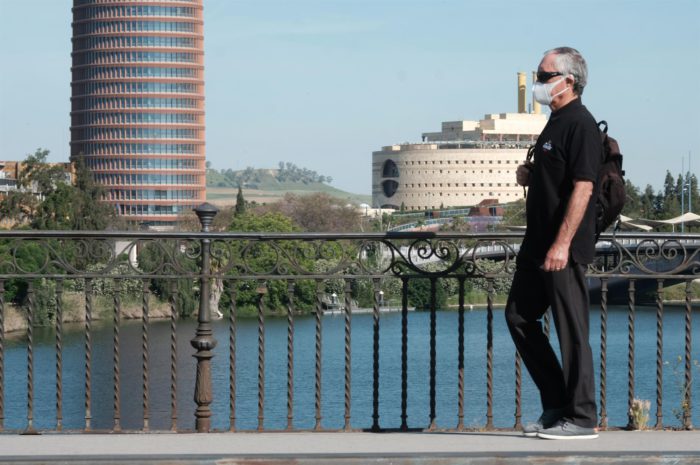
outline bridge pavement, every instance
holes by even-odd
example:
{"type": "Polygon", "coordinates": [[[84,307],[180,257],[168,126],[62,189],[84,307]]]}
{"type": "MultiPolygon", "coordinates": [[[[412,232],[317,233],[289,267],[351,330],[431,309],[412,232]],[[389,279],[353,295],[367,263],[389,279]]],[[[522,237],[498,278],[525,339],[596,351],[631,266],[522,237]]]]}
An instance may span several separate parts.
{"type": "Polygon", "coordinates": [[[361,432],[339,433],[227,433],[195,434],[170,433],[132,434],[47,434],[36,436],[0,435],[0,464],[90,464],[113,465],[121,464],[176,465],[256,465],[260,464],[287,465],[358,465],[363,464],[430,465],[539,464],[637,464],[641,463],[700,464],[700,431],[647,431],[643,432],[605,431],[597,440],[575,441],[549,441],[533,438],[526,438],[515,432],[426,433],[367,433],[361,432]]]}

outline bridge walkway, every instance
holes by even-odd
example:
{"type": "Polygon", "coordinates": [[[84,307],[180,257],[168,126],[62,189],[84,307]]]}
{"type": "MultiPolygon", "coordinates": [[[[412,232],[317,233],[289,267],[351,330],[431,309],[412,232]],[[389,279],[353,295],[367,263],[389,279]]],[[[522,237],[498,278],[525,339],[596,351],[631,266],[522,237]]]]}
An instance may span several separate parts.
{"type": "Polygon", "coordinates": [[[645,463],[700,464],[700,431],[605,431],[598,439],[581,441],[550,441],[525,437],[514,431],[491,431],[487,432],[447,433],[435,432],[368,433],[364,432],[330,433],[299,432],[293,433],[221,433],[199,434],[178,433],[90,434],[47,434],[35,436],[0,435],[0,464],[90,464],[113,465],[121,464],[176,465],[251,465],[258,464],[287,465],[352,465],[369,464],[422,465],[545,464],[581,463],[590,464],[632,464],[645,463]]]}

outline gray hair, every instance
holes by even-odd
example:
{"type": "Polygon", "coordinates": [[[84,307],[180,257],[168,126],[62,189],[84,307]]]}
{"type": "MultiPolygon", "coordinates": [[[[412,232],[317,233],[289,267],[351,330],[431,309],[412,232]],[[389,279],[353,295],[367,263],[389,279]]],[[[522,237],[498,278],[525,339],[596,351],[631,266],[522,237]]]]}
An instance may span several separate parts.
{"type": "Polygon", "coordinates": [[[555,60],[556,70],[566,75],[574,75],[574,85],[573,90],[577,95],[581,96],[587,83],[587,65],[585,60],[581,54],[576,49],[569,47],[559,47],[546,51],[544,55],[556,54],[555,60]]]}

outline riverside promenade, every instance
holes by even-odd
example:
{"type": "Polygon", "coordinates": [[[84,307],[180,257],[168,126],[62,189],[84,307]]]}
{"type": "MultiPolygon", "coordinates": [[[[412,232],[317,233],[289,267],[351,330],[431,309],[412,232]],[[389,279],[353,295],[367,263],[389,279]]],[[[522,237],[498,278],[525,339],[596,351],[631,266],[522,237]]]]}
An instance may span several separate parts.
{"type": "Polygon", "coordinates": [[[296,464],[300,465],[421,464],[454,465],[515,464],[700,464],[700,431],[603,431],[598,439],[581,441],[551,441],[523,437],[518,431],[457,433],[427,432],[377,433],[355,432],[331,433],[304,432],[288,433],[221,433],[199,434],[184,433],[140,434],[51,434],[28,436],[0,435],[0,464],[82,464],[215,465],[296,464]]]}

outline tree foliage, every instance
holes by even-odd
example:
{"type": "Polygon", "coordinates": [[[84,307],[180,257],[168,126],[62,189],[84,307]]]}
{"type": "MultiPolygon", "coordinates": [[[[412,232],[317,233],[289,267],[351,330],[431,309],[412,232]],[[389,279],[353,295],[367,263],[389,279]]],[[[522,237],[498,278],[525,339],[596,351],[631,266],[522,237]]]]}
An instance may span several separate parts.
{"type": "MultiPolygon", "coordinates": [[[[635,185],[629,178],[625,180],[626,201],[622,214],[635,219],[640,218],[655,220],[670,219],[688,211],[691,206],[694,213],[700,212],[700,195],[698,191],[698,181],[695,174],[688,172],[674,177],[670,171],[666,171],[662,189],[656,192],[652,186],[648,184],[643,190],[635,185]]],[[[503,225],[525,225],[525,200],[518,200],[505,206],[503,225]]],[[[671,225],[658,228],[671,230],[671,225]]]]}
{"type": "Polygon", "coordinates": [[[276,177],[279,182],[300,182],[305,184],[331,182],[332,178],[328,176],[320,175],[315,171],[305,168],[301,168],[290,162],[283,162],[279,161],[276,177]]]}
{"type": "MultiPolygon", "coordinates": [[[[179,316],[192,316],[197,308],[199,296],[199,280],[182,277],[178,279],[155,278],[150,280],[150,288],[154,295],[161,300],[167,301],[174,297],[179,316]]],[[[138,256],[139,267],[147,273],[159,269],[165,264],[175,262],[178,269],[186,270],[186,272],[197,273],[199,269],[199,264],[178,248],[168,250],[169,244],[151,242],[143,244],[138,256]]]]}
{"type": "Polygon", "coordinates": [[[10,218],[19,224],[29,225],[32,229],[73,230],[102,230],[111,226],[117,226],[119,222],[114,209],[103,201],[103,188],[93,181],[92,175],[79,157],[75,162],[75,185],[69,183],[69,176],[61,165],[50,164],[46,161],[49,154],[48,150],[39,149],[33,154],[28,156],[23,162],[18,181],[19,190],[10,192],[0,203],[0,213],[3,217],[10,218]]]}
{"type": "Polygon", "coordinates": [[[316,193],[302,196],[287,194],[281,201],[271,205],[259,207],[258,211],[276,212],[292,220],[302,230],[309,232],[349,232],[358,231],[360,226],[360,214],[354,206],[348,205],[342,200],[323,193],[316,193]]]}
{"type": "Polygon", "coordinates": [[[242,170],[223,169],[218,171],[210,166],[207,167],[208,179],[208,185],[214,185],[218,187],[235,187],[239,186],[248,187],[252,187],[263,182],[266,178],[270,178],[280,183],[299,183],[303,184],[326,183],[330,184],[332,181],[332,176],[321,175],[311,169],[299,167],[292,163],[288,162],[279,162],[277,169],[259,169],[249,166],[242,170]]]}
{"type": "MultiPolygon", "coordinates": [[[[286,264],[291,259],[304,269],[313,269],[314,264],[309,245],[300,241],[292,240],[288,241],[277,241],[273,244],[264,241],[247,244],[236,242],[227,249],[227,256],[243,264],[233,269],[230,276],[232,278],[241,273],[252,272],[264,274],[276,274],[279,263],[286,264]]],[[[289,301],[286,281],[272,279],[253,281],[231,281],[231,285],[236,286],[236,306],[244,312],[250,312],[257,308],[258,302],[262,297],[264,307],[269,311],[278,313],[284,311],[289,301]]],[[[238,232],[299,232],[300,228],[288,217],[280,213],[270,211],[260,214],[247,212],[232,219],[228,230],[238,232]]],[[[313,307],[315,300],[315,284],[311,281],[299,280],[294,283],[293,295],[295,307],[301,310],[307,310],[313,307]]],[[[222,305],[230,304],[229,293],[223,293],[222,305]]],[[[294,272],[289,268],[287,272],[294,272]]]]}
{"type": "MultiPolygon", "coordinates": [[[[413,278],[409,280],[408,289],[408,296],[409,304],[420,310],[429,310],[431,305],[431,279],[425,278],[413,278]]],[[[438,280],[435,285],[435,301],[436,309],[445,309],[447,302],[447,295],[444,288],[443,282],[444,280],[438,280]]]]}
{"type": "Polygon", "coordinates": [[[234,216],[239,216],[245,213],[246,209],[246,202],[244,198],[241,186],[239,186],[238,189],[234,211],[234,216]]]}

